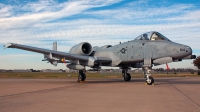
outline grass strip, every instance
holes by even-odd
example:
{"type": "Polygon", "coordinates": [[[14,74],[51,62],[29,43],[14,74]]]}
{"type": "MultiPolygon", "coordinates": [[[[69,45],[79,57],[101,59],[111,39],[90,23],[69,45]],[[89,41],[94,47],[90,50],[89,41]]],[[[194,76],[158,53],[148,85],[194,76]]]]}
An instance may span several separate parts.
{"type": "MultiPolygon", "coordinates": [[[[70,78],[77,78],[78,74],[79,73],[51,73],[35,72],[20,72],[22,73],[18,72],[0,72],[0,78],[40,78],[38,79],[47,78],[60,78],[60,79],[64,78],[68,78],[69,74],[70,74],[70,78]]],[[[122,73],[86,73],[88,79],[89,78],[123,78],[121,74],[122,73]]],[[[165,73],[152,73],[152,76],[155,77],[189,77],[187,76],[192,77],[198,77],[200,76],[195,73],[195,74],[188,73],[172,74],[174,73],[169,74],[165,73]]],[[[144,77],[142,73],[131,73],[132,78],[142,78],[144,77]]]]}

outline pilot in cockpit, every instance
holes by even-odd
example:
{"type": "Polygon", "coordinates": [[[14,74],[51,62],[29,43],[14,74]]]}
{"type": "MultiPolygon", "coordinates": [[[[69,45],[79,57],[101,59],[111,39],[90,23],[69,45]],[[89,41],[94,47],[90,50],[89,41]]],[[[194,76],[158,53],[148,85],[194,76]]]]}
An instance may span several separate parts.
{"type": "Polygon", "coordinates": [[[170,40],[161,34],[157,32],[153,31],[151,32],[149,32],[141,35],[134,39],[137,40],[144,40],[157,41],[163,40],[166,41],[170,41],[170,40]]]}
{"type": "Polygon", "coordinates": [[[143,34],[140,40],[148,40],[147,34],[143,34]]]}

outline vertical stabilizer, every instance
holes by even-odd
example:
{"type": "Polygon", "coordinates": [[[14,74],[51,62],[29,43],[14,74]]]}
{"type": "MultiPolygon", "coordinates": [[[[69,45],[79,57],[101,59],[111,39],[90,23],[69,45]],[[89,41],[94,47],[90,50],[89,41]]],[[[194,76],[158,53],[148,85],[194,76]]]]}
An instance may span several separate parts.
{"type": "Polygon", "coordinates": [[[54,42],[53,45],[53,50],[57,51],[57,42],[54,42]]]}

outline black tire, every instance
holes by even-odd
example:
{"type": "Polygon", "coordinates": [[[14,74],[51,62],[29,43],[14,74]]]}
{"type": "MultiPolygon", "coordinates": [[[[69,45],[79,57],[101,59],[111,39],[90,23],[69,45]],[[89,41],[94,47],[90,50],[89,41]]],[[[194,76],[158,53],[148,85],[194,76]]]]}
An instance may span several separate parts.
{"type": "Polygon", "coordinates": [[[128,72],[127,74],[127,77],[124,76],[124,81],[130,81],[131,80],[131,76],[128,72]]]}
{"type": "Polygon", "coordinates": [[[152,85],[154,82],[154,78],[150,76],[149,77],[149,81],[146,81],[146,82],[148,85],[152,85]]]}
{"type": "Polygon", "coordinates": [[[78,80],[81,81],[85,81],[86,77],[87,76],[83,73],[79,74],[78,80]]]}

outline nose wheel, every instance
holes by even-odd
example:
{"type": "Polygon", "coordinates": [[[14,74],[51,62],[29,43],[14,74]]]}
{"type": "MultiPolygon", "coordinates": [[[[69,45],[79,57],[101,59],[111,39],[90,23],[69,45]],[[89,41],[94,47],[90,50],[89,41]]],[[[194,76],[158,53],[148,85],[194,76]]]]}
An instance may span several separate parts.
{"type": "Polygon", "coordinates": [[[149,85],[155,84],[154,83],[154,78],[150,76],[146,79],[146,84],[149,85]]]}
{"type": "Polygon", "coordinates": [[[151,72],[150,67],[143,67],[144,74],[146,79],[146,83],[147,85],[151,85],[154,84],[154,79],[155,78],[151,77],[150,70],[151,72]]]}

